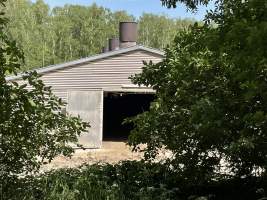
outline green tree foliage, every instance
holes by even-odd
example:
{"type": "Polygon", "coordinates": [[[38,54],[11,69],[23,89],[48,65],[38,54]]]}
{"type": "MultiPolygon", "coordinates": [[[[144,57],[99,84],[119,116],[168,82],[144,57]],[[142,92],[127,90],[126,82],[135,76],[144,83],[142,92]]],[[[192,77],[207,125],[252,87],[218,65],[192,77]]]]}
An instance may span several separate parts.
{"type": "MultiPolygon", "coordinates": [[[[9,0],[7,4],[6,15],[10,20],[6,30],[8,35],[13,39],[17,41],[19,45],[24,52],[25,56],[25,64],[23,67],[24,70],[50,65],[89,56],[100,52],[102,47],[107,45],[107,39],[118,36],[118,26],[120,21],[134,21],[134,17],[123,11],[112,12],[108,9],[100,7],[95,4],[89,6],[67,5],[63,7],[56,7],[51,10],[42,0],[39,0],[34,3],[28,0],[9,0]]],[[[144,14],[139,20],[139,36],[138,43],[161,49],[168,45],[173,39],[176,32],[189,26],[194,21],[187,19],[183,20],[177,19],[171,19],[165,16],[160,16],[148,14],[144,14]]]]}
{"type": "MultiPolygon", "coordinates": [[[[52,160],[56,155],[62,154],[69,156],[73,151],[69,143],[77,144],[77,137],[89,126],[78,118],[66,116],[60,112],[65,105],[62,101],[52,94],[50,87],[45,86],[41,80],[39,80],[36,72],[32,72],[22,77],[27,84],[19,85],[15,82],[10,82],[6,80],[6,76],[11,74],[16,75],[19,70],[23,61],[23,53],[18,48],[15,41],[11,40],[4,32],[7,21],[1,12],[0,21],[0,112],[0,182],[5,181],[7,176],[30,172],[37,170],[44,162],[52,160]],[[31,87],[30,91],[26,88],[27,85],[31,87]]],[[[42,14],[38,12],[40,22],[43,19],[42,14]]],[[[4,0],[1,0],[1,10],[3,10],[4,0]]]]}
{"type": "Polygon", "coordinates": [[[139,24],[139,28],[138,39],[139,43],[143,45],[160,49],[163,49],[172,42],[174,38],[178,31],[187,29],[190,24],[193,24],[193,20],[187,19],[171,19],[166,16],[162,15],[157,15],[145,13],[138,20],[139,24]]]}
{"type": "Polygon", "coordinates": [[[114,165],[106,164],[83,165],[78,168],[68,168],[55,170],[38,175],[25,177],[21,178],[11,185],[2,185],[2,193],[0,193],[0,198],[11,200],[20,200],[24,199],[31,200],[66,200],[77,200],[86,199],[101,200],[105,199],[114,200],[136,199],[145,200],[224,200],[266,200],[266,196],[263,189],[267,187],[267,181],[263,182],[257,179],[250,180],[250,184],[246,184],[243,180],[228,180],[220,182],[213,181],[200,187],[189,186],[186,180],[182,178],[172,170],[167,168],[159,162],[151,163],[140,161],[123,161],[114,165]]]}
{"type": "MultiPolygon", "coordinates": [[[[202,5],[206,5],[210,2],[212,1],[210,0],[161,0],[161,1],[163,5],[168,7],[169,8],[176,8],[177,4],[178,3],[182,3],[186,5],[187,7],[188,8],[192,10],[196,10],[197,8],[197,6],[202,5]]],[[[216,1],[220,1],[222,0],[218,0],[216,1]]]]}
{"type": "Polygon", "coordinates": [[[49,8],[43,2],[38,0],[36,4],[32,4],[28,1],[24,0],[11,0],[7,2],[6,12],[7,14],[6,16],[9,20],[6,31],[9,36],[12,36],[12,39],[17,41],[21,49],[23,49],[25,57],[25,61],[28,65],[33,66],[37,65],[41,66],[45,65],[49,63],[44,59],[49,59],[50,55],[49,48],[53,44],[49,43],[49,37],[52,35],[48,33],[52,24],[48,20],[48,14],[49,8]]]}
{"type": "Polygon", "coordinates": [[[130,136],[130,144],[136,147],[141,143],[146,143],[147,147],[145,151],[147,158],[153,158],[162,147],[172,151],[173,157],[170,161],[171,165],[188,179],[194,182],[198,180],[209,180],[216,178],[224,172],[231,176],[242,177],[247,177],[255,175],[263,175],[267,169],[267,46],[267,4],[260,0],[225,0],[216,4],[216,9],[207,15],[205,25],[201,26],[196,24],[187,31],[179,33],[170,47],[166,49],[165,58],[159,64],[147,63],[141,75],[136,75],[133,79],[134,83],[152,86],[156,91],[157,99],[153,102],[149,111],[134,118],[135,128],[130,136]],[[217,25],[216,29],[209,23],[214,21],[217,25]]]}
{"type": "Polygon", "coordinates": [[[102,46],[106,46],[106,39],[117,33],[118,20],[126,21],[133,20],[133,17],[123,12],[117,12],[113,13],[109,10],[96,6],[95,4],[89,7],[81,6],[67,5],[63,7],[57,7],[52,10],[41,0],[39,0],[34,3],[28,0],[11,0],[7,2],[6,15],[10,21],[6,29],[7,33],[10,37],[18,42],[18,44],[24,52],[25,56],[25,64],[23,67],[25,70],[54,64],[92,55],[100,52],[102,46]]]}
{"type": "Polygon", "coordinates": [[[134,19],[130,16],[122,12],[111,13],[109,10],[93,5],[89,7],[81,6],[73,6],[67,5],[62,8],[58,7],[52,10],[52,18],[54,33],[56,33],[55,37],[54,46],[56,54],[56,57],[59,57],[58,62],[66,61],[88,56],[93,54],[100,53],[101,47],[106,45],[107,38],[111,37],[117,33],[117,28],[118,20],[124,20],[128,21],[134,19]]]}

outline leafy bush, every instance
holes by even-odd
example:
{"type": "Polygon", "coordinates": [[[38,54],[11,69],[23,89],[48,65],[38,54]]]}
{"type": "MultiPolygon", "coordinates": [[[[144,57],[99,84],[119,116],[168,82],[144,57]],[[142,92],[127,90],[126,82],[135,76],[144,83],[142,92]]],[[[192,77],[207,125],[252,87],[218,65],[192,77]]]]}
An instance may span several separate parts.
{"type": "MultiPolygon", "coordinates": [[[[130,136],[130,144],[137,148],[140,143],[148,144],[145,153],[147,159],[153,159],[162,147],[172,151],[174,159],[170,160],[172,166],[190,182],[205,182],[216,179],[236,177],[263,176],[267,171],[267,83],[266,79],[267,75],[267,4],[260,0],[216,0],[215,9],[207,14],[205,25],[201,26],[196,24],[187,31],[179,33],[171,46],[166,49],[165,56],[162,62],[156,64],[147,63],[142,73],[132,78],[134,83],[153,87],[156,91],[156,99],[149,111],[134,118],[135,128],[130,136]],[[211,22],[217,23],[215,29],[211,22]]],[[[178,0],[182,2],[208,2],[204,1],[178,0]]],[[[177,0],[171,0],[163,2],[175,3],[177,0]]]]}
{"type": "MultiPolygon", "coordinates": [[[[5,181],[8,177],[35,171],[39,169],[40,165],[46,161],[50,161],[58,154],[70,155],[73,151],[69,143],[79,143],[77,138],[89,125],[81,121],[80,118],[67,116],[61,113],[61,109],[66,105],[62,101],[53,94],[51,88],[46,86],[39,78],[36,72],[31,72],[23,76],[24,84],[19,85],[17,82],[7,81],[7,75],[16,75],[23,62],[23,53],[16,47],[16,42],[11,40],[6,34],[5,28],[8,20],[3,17],[4,13],[0,13],[0,104],[0,137],[1,141],[0,148],[0,182],[5,181]],[[31,89],[26,88],[28,85],[31,89]]],[[[0,0],[0,8],[2,12],[5,0],[0,0]]]]}
{"type": "Polygon", "coordinates": [[[161,200],[165,199],[190,200],[203,199],[214,200],[234,200],[238,199],[247,200],[256,200],[264,196],[264,190],[267,186],[267,179],[237,179],[229,181],[214,181],[201,186],[197,183],[189,185],[187,181],[165,166],[159,163],[148,163],[136,161],[126,161],[115,165],[106,164],[100,165],[85,165],[75,169],[62,169],[48,172],[35,177],[29,176],[23,178],[10,180],[2,185],[0,199],[20,200],[21,199],[39,200],[46,199],[56,200],[63,199],[75,200],[86,199],[107,199],[112,200],[123,199],[134,199],[161,200]]]}

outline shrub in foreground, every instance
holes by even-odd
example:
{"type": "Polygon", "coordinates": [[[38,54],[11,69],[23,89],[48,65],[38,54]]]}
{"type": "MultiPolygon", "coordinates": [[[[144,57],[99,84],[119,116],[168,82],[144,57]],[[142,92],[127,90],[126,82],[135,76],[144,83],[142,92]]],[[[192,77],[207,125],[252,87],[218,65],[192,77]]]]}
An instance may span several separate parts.
{"type": "Polygon", "coordinates": [[[233,179],[203,183],[195,183],[188,185],[188,181],[160,163],[147,163],[135,161],[126,161],[115,165],[106,164],[102,165],[86,165],[73,169],[61,169],[45,173],[35,177],[29,176],[18,179],[11,179],[2,185],[0,199],[27,199],[31,200],[38,199],[38,200],[47,199],[55,200],[60,199],[74,200],[87,199],[108,199],[112,200],[123,199],[175,199],[188,200],[205,199],[210,200],[214,199],[222,200],[226,199],[231,200],[241,199],[246,200],[257,200],[264,197],[264,188],[267,188],[267,183],[266,178],[233,179]]]}
{"type": "MultiPolygon", "coordinates": [[[[225,168],[238,178],[259,175],[266,176],[267,168],[267,78],[267,4],[260,0],[219,0],[214,2],[215,6],[206,16],[204,25],[196,24],[185,31],[179,32],[170,47],[166,48],[164,60],[158,63],[147,63],[142,72],[132,78],[133,83],[150,87],[156,91],[155,100],[151,105],[150,110],[139,115],[132,120],[135,127],[129,138],[129,144],[138,148],[139,144],[147,144],[145,155],[147,159],[154,159],[155,155],[160,152],[162,147],[172,152],[174,158],[170,161],[175,169],[193,182],[204,182],[214,180],[221,173],[225,173],[225,168]]],[[[209,0],[163,0],[170,6],[176,2],[180,2],[197,6],[197,2],[209,2],[209,0]]]]}
{"type": "Polygon", "coordinates": [[[6,181],[9,176],[19,175],[35,171],[46,161],[51,161],[56,155],[62,154],[69,157],[74,150],[69,143],[77,144],[79,135],[90,126],[77,117],[73,117],[62,114],[61,110],[65,107],[65,103],[53,94],[51,87],[45,86],[37,72],[31,72],[22,77],[24,85],[8,80],[8,76],[17,74],[20,70],[24,59],[23,52],[17,46],[15,41],[12,41],[6,33],[6,25],[8,21],[4,16],[3,12],[6,0],[0,0],[0,92],[0,182],[6,181]],[[29,91],[28,87],[32,88],[29,91]]]}

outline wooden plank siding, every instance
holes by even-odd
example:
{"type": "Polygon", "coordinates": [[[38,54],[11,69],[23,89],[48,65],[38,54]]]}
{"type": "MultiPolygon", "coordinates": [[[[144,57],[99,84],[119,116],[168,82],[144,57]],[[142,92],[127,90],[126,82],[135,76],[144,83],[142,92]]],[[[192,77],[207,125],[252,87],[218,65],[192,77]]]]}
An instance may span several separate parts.
{"type": "Polygon", "coordinates": [[[125,53],[101,59],[77,65],[51,71],[44,73],[41,78],[47,86],[51,86],[54,93],[59,97],[66,101],[68,92],[73,91],[87,91],[100,89],[107,90],[120,90],[123,85],[128,85],[132,83],[128,78],[132,75],[140,73],[142,70],[143,64],[143,60],[147,61],[151,61],[156,63],[162,60],[162,56],[160,55],[142,50],[136,50],[125,53]]]}

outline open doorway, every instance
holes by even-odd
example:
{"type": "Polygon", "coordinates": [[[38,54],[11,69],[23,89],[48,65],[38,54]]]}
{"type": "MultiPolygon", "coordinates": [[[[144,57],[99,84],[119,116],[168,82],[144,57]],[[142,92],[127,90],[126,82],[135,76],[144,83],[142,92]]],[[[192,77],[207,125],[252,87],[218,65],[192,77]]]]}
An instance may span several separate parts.
{"type": "Polygon", "coordinates": [[[155,99],[153,94],[126,93],[111,92],[105,92],[104,99],[103,123],[103,141],[114,141],[127,140],[130,132],[133,127],[131,124],[122,124],[125,118],[134,116],[143,112],[149,110],[150,103],[155,99]]]}

